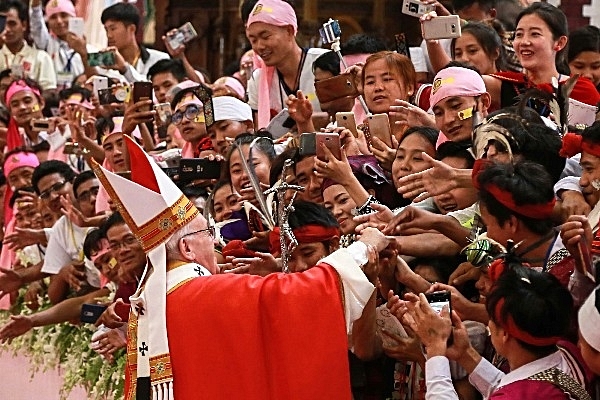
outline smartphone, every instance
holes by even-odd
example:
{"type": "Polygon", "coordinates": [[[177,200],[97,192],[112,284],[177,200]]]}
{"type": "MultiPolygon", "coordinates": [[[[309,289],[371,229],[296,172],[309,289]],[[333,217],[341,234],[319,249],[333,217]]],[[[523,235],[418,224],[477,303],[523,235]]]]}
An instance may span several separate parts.
{"type": "Polygon", "coordinates": [[[436,17],[430,20],[424,21],[422,24],[422,33],[424,39],[429,40],[448,38],[457,38],[461,36],[461,30],[460,19],[458,15],[451,15],[449,16],[444,16],[436,17]]]}
{"type": "Polygon", "coordinates": [[[409,47],[406,39],[406,35],[404,33],[400,33],[395,35],[396,48],[396,52],[399,54],[404,55],[410,59],[411,57],[409,47]]]}
{"type": "Polygon", "coordinates": [[[174,182],[179,182],[179,174],[180,168],[178,167],[161,167],[162,171],[174,182]]]}
{"type": "Polygon", "coordinates": [[[337,112],[336,115],[336,125],[339,127],[343,127],[351,131],[354,137],[358,137],[357,127],[355,119],[355,116],[353,112],[337,112]]]}
{"type": "Polygon", "coordinates": [[[182,181],[191,181],[197,179],[220,179],[223,162],[221,161],[193,158],[181,158],[179,165],[179,179],[182,181]]]}
{"type": "Polygon", "coordinates": [[[290,116],[287,108],[284,108],[270,121],[266,128],[267,131],[272,135],[273,139],[277,139],[281,137],[290,131],[294,126],[295,122],[290,116]]]}
{"type": "Polygon", "coordinates": [[[316,133],[312,132],[310,133],[304,133],[300,136],[299,151],[300,156],[316,155],[316,133]]]}
{"type": "Polygon", "coordinates": [[[428,293],[425,295],[431,307],[439,314],[441,313],[443,307],[447,305],[449,309],[449,312],[451,312],[451,291],[437,291],[432,293],[428,293]]]}
{"type": "Polygon", "coordinates": [[[375,114],[367,116],[367,122],[369,130],[371,137],[376,137],[385,143],[389,148],[393,148],[391,137],[391,127],[390,129],[389,119],[387,114],[375,114]]]}
{"type": "Polygon", "coordinates": [[[31,121],[31,126],[32,130],[37,132],[46,131],[50,131],[51,121],[47,119],[34,119],[32,120],[31,121]]]}
{"type": "Polygon", "coordinates": [[[98,92],[102,89],[107,89],[108,87],[108,79],[107,77],[99,76],[94,76],[92,80],[93,92],[96,97],[99,97],[98,92]]]}
{"type": "Polygon", "coordinates": [[[4,31],[6,24],[6,15],[0,15],[0,33],[4,31]]]}
{"type": "MultiPolygon", "coordinates": [[[[140,82],[134,82],[132,91],[133,99],[134,103],[147,100],[152,100],[152,90],[153,92],[152,82],[138,81],[140,82]]],[[[138,109],[142,112],[150,111],[153,107],[150,105],[138,109]]]]}
{"type": "Polygon", "coordinates": [[[176,30],[177,31],[167,37],[168,42],[171,48],[176,49],[188,42],[197,37],[198,35],[190,21],[185,24],[176,30]]]}
{"type": "Polygon", "coordinates": [[[423,15],[435,10],[435,5],[430,5],[424,4],[417,0],[404,0],[402,7],[402,13],[415,17],[419,18],[423,15]]]}
{"type": "Polygon", "coordinates": [[[80,17],[70,17],[68,20],[68,31],[74,33],[75,35],[79,37],[83,37],[84,35],[84,19],[80,17]]]}
{"type": "Polygon", "coordinates": [[[319,29],[320,36],[324,44],[329,44],[339,40],[341,37],[341,28],[338,20],[329,19],[329,21],[323,24],[322,28],[319,29]]]}
{"type": "Polygon", "coordinates": [[[341,159],[341,147],[339,135],[336,133],[331,133],[318,132],[316,135],[316,154],[318,158],[324,161],[327,161],[327,158],[324,152],[323,145],[329,149],[329,150],[336,159],[341,159]]]}
{"type": "Polygon", "coordinates": [[[106,310],[107,306],[103,305],[95,304],[83,304],[81,310],[80,317],[80,321],[86,323],[90,323],[94,324],[105,310],[106,310]]]}
{"type": "Polygon", "coordinates": [[[163,127],[168,125],[171,123],[172,111],[171,107],[169,103],[162,103],[154,105],[154,109],[156,112],[155,120],[158,127],[163,127]]]}
{"type": "Polygon", "coordinates": [[[79,154],[80,150],[77,143],[71,142],[69,141],[64,144],[63,151],[64,154],[79,154]]]}
{"type": "Polygon", "coordinates": [[[114,87],[104,89],[100,89],[98,93],[98,97],[100,104],[105,105],[113,103],[122,103],[128,100],[130,90],[129,86],[112,86],[114,87]]]}
{"type": "Polygon", "coordinates": [[[115,53],[111,51],[105,51],[107,52],[88,53],[88,64],[93,67],[94,66],[111,66],[115,64],[115,53]]]}

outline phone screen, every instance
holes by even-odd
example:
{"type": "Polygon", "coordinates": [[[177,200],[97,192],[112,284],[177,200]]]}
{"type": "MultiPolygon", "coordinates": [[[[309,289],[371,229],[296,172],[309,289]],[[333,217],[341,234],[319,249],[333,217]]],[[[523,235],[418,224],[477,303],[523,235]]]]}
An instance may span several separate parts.
{"type": "Polygon", "coordinates": [[[441,314],[443,307],[447,305],[450,311],[451,306],[450,301],[451,296],[449,291],[439,291],[432,293],[426,294],[426,297],[429,303],[432,308],[438,315],[441,314]]]}
{"type": "Polygon", "coordinates": [[[6,16],[4,15],[0,15],[0,32],[3,32],[5,28],[6,24],[6,16]]]}

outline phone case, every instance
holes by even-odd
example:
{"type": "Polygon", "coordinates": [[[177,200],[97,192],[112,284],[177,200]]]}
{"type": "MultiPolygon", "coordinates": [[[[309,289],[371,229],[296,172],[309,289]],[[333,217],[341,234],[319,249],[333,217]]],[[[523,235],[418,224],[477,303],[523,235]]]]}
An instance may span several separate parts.
{"type": "Polygon", "coordinates": [[[73,33],[77,36],[79,37],[83,37],[84,35],[84,22],[83,18],[77,17],[70,17],[68,21],[68,31],[73,33]]]}
{"type": "MultiPolygon", "coordinates": [[[[139,101],[148,100],[152,100],[152,90],[153,90],[151,82],[134,82],[132,91],[133,99],[134,103],[139,101]]],[[[150,111],[152,105],[147,106],[139,109],[139,111],[150,111]]]]}
{"type": "Polygon", "coordinates": [[[326,156],[322,147],[323,144],[328,148],[335,158],[341,159],[341,148],[339,136],[337,133],[316,133],[316,154],[318,158],[322,160],[326,160],[326,156]]]}
{"type": "Polygon", "coordinates": [[[194,95],[203,103],[203,108],[205,119],[205,124],[207,128],[214,124],[214,108],[212,98],[212,89],[205,85],[201,83],[193,90],[194,95]]]}
{"type": "Polygon", "coordinates": [[[182,181],[191,181],[197,179],[219,179],[221,175],[222,161],[194,158],[186,159],[184,158],[180,160],[179,167],[179,179],[182,181]]]}
{"type": "Polygon", "coordinates": [[[389,122],[388,114],[376,114],[368,116],[367,120],[370,136],[371,138],[376,137],[384,142],[388,147],[392,148],[391,134],[391,130],[389,122]]]}
{"type": "Polygon", "coordinates": [[[86,323],[95,323],[103,312],[106,310],[107,306],[96,304],[83,304],[81,310],[80,321],[86,323]]]}
{"type": "Polygon", "coordinates": [[[300,135],[299,153],[301,156],[312,155],[316,155],[316,133],[302,133],[301,137],[300,135]]]}
{"type": "Polygon", "coordinates": [[[333,77],[315,82],[316,95],[320,103],[324,103],[329,102],[346,97],[356,97],[360,94],[354,83],[353,76],[345,73],[333,77]]]}
{"type": "Polygon", "coordinates": [[[336,125],[339,127],[343,127],[350,130],[354,137],[358,137],[357,127],[354,112],[337,112],[336,115],[336,125]]]}
{"type": "Polygon", "coordinates": [[[92,81],[93,88],[93,92],[98,98],[98,94],[100,90],[109,88],[108,87],[108,78],[106,77],[99,76],[95,76],[92,81]]]}
{"type": "Polygon", "coordinates": [[[294,125],[295,125],[295,121],[291,118],[287,109],[285,108],[278,113],[275,117],[273,117],[266,128],[267,131],[272,135],[274,139],[277,139],[289,132],[294,125]]]}
{"type": "Polygon", "coordinates": [[[448,38],[456,38],[461,36],[461,31],[460,18],[456,15],[446,16],[436,17],[430,20],[424,21],[422,24],[423,39],[430,40],[448,38]]]}
{"type": "Polygon", "coordinates": [[[417,0],[404,0],[402,7],[402,13],[418,18],[425,14],[435,10],[435,5],[428,5],[424,4],[417,0]]]}

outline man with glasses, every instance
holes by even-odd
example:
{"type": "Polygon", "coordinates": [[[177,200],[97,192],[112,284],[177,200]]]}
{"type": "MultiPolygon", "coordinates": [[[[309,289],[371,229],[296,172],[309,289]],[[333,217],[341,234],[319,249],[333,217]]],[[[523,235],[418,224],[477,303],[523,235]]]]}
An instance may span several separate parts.
{"type": "MultiPolygon", "coordinates": [[[[84,263],[83,243],[89,228],[76,225],[64,214],[54,225],[51,230],[46,230],[48,245],[43,263],[17,272],[9,270],[4,276],[0,277],[0,295],[18,289],[21,285],[41,279],[48,275],[55,275],[60,273],[60,279],[53,278],[49,290],[49,298],[54,304],[63,300],[68,291],[68,286],[77,291],[83,288],[99,287],[99,275],[92,263],[84,263]]],[[[52,212],[60,214],[63,208],[67,209],[71,206],[85,218],[92,218],[95,214],[94,209],[88,205],[81,208],[76,200],[80,195],[98,185],[94,175],[90,173],[78,176],[66,163],[55,160],[50,160],[42,163],[35,169],[32,178],[32,183],[43,204],[49,207],[52,212]],[[73,187],[78,188],[75,194],[73,187]]],[[[90,203],[92,196],[90,192],[90,203]]]]}
{"type": "Polygon", "coordinates": [[[182,155],[187,158],[199,158],[201,152],[207,150],[212,150],[212,144],[207,134],[203,105],[201,101],[194,95],[193,88],[188,88],[182,90],[176,94],[171,104],[173,111],[172,122],[178,129],[182,137],[186,142],[182,150],[182,155]]]}

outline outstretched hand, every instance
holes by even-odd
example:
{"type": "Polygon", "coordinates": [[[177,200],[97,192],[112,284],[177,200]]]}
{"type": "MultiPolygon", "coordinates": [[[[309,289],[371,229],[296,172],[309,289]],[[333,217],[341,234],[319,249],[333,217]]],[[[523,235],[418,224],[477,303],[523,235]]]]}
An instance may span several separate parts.
{"type": "Polygon", "coordinates": [[[33,328],[33,323],[30,316],[23,315],[10,315],[10,321],[6,324],[0,329],[0,342],[3,343],[10,343],[13,339],[26,333],[33,328]]]}
{"type": "Polygon", "coordinates": [[[440,161],[436,160],[424,152],[422,154],[425,161],[431,163],[431,168],[418,173],[412,174],[404,177],[399,180],[399,185],[398,192],[406,198],[414,198],[414,202],[419,202],[431,197],[446,193],[458,186],[455,180],[456,174],[456,170],[452,167],[440,161]]]}

